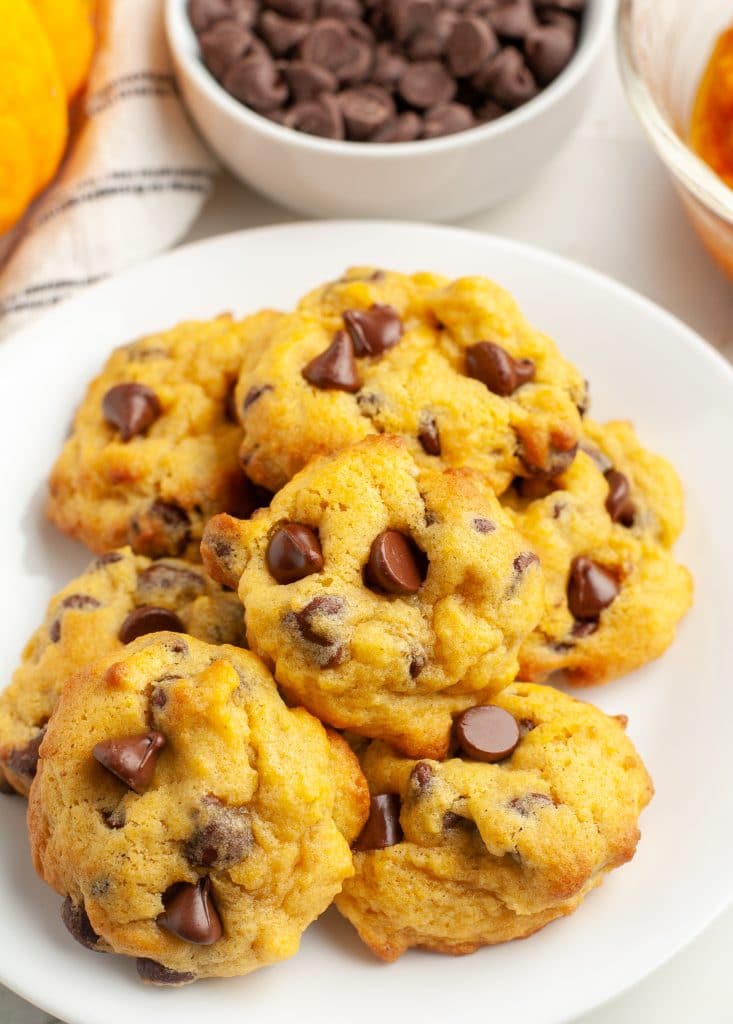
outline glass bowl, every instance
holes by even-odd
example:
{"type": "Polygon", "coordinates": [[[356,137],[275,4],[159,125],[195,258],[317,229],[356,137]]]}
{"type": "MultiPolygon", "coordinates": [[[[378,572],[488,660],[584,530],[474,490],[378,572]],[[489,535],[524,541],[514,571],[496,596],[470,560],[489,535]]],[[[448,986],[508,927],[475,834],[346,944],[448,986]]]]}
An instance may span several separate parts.
{"type": "Polygon", "coordinates": [[[627,96],[649,138],[670,174],[696,231],[713,258],[733,280],[733,192],[690,148],[687,142],[692,111],[698,86],[718,36],[733,23],[733,4],[726,0],[621,0],[618,17],[618,52],[621,74],[627,96]]]}

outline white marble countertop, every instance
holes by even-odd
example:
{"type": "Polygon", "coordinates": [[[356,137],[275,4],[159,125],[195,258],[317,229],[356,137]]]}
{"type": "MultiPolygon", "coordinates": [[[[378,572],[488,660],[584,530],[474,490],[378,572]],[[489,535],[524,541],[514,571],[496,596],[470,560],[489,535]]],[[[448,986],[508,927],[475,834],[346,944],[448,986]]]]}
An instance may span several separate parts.
{"type": "MultiPolygon", "coordinates": [[[[640,291],[681,318],[733,359],[733,288],[711,264],[691,230],[662,167],[655,158],[626,107],[609,47],[598,91],[582,127],[558,158],[547,167],[532,189],[494,209],[461,222],[463,226],[507,236],[551,249],[606,273],[640,291]]],[[[729,1024],[733,1018],[733,975],[729,964],[733,941],[733,908],[724,914],[685,950],[635,988],[583,1018],[581,1024],[624,1024],[645,1020],[677,1024],[729,1024]]],[[[223,175],[215,193],[186,241],[247,227],[290,220],[293,216],[223,175]]],[[[0,1024],[47,1024],[52,1019],[0,987],[0,1024]]],[[[674,838],[670,836],[669,856],[674,857],[674,838]]]]}

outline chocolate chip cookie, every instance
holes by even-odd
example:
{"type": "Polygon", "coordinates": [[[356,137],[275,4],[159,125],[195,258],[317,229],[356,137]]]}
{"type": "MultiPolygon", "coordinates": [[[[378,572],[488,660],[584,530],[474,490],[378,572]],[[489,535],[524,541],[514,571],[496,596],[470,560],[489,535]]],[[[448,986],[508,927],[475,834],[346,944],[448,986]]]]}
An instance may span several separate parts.
{"type": "Polygon", "coordinates": [[[265,312],[240,324],[225,315],[209,322],[189,322],[117,349],[91,385],[76,415],[73,430],[53,470],[50,482],[49,517],[61,530],[80,540],[98,554],[130,543],[135,552],[152,557],[184,556],[195,561],[205,520],[221,510],[247,516],[259,499],[239,467],[237,454],[242,432],[233,417],[232,390],[249,346],[255,348],[277,315],[265,312]]]}
{"type": "Polygon", "coordinates": [[[14,789],[26,796],[35,773],[42,736],[66,680],[79,668],[122,647],[140,636],[162,630],[176,630],[213,643],[245,644],[241,606],[235,594],[227,592],[205,576],[201,567],[174,558],[154,561],[134,554],[127,548],[105,554],[50,600],[44,621],[26,644],[21,665],[15,672],[10,686],[0,696],[0,777],[5,776],[14,789]]]}
{"type": "Polygon", "coordinates": [[[495,698],[493,706],[472,708],[455,721],[455,755],[445,761],[405,759],[379,741],[371,744],[361,759],[372,792],[370,820],[354,846],[355,873],[336,900],[339,910],[351,921],[366,944],[383,960],[394,960],[413,945],[455,955],[469,953],[484,945],[527,936],[560,916],[572,913],[609,871],[632,858],[639,838],[638,816],[653,794],[651,781],[642,762],[624,731],[625,717],[614,719],[551,688],[516,682],[495,698]]]}
{"type": "Polygon", "coordinates": [[[404,440],[386,434],[311,463],[247,523],[222,515],[208,523],[201,549],[207,569],[224,584],[237,585],[245,608],[249,645],[266,660],[286,696],[332,725],[388,741],[412,756],[443,756],[448,748],[451,715],[494,694],[516,677],[518,647],[538,621],[544,599],[539,559],[512,527],[483,476],[468,470],[418,469],[404,440]]]}
{"type": "Polygon", "coordinates": [[[295,954],[303,930],[325,909],[353,871],[349,843],[358,833],[367,814],[368,794],[355,757],[341,737],[328,733],[306,710],[286,708],[268,671],[252,653],[228,646],[213,646],[172,632],[136,640],[126,652],[118,652],[79,671],[69,680],[41,745],[38,772],[29,797],[29,825],[34,863],[41,877],[65,897],[61,916],[74,937],[86,947],[135,957],[142,980],[159,984],[183,984],[202,977],[242,975],[295,954]]]}
{"type": "Polygon", "coordinates": [[[611,423],[602,427],[587,420],[579,453],[570,468],[550,482],[517,481],[502,499],[514,512],[516,526],[540,557],[545,578],[546,607],[541,621],[520,651],[520,677],[540,682],[561,669],[573,685],[588,685],[616,678],[661,655],[674,639],[676,627],[690,606],[693,586],[689,572],[675,561],[670,548],[681,529],[683,518],[683,491],[674,469],[662,458],[643,449],[629,423],[611,423]]]}
{"type": "Polygon", "coordinates": [[[273,491],[279,489],[315,455],[332,452],[376,433],[401,434],[420,465],[473,468],[485,474],[498,494],[517,476],[545,477],[557,475],[572,462],[580,435],[581,412],[587,404],[586,385],[580,373],[560,355],[553,341],[530,327],[511,296],[488,280],[476,277],[452,281],[430,274],[406,275],[358,268],[303,298],[295,312],[273,322],[269,339],[249,362],[237,385],[237,412],[246,431],[241,453],[245,472],[258,484],[273,491]]]}

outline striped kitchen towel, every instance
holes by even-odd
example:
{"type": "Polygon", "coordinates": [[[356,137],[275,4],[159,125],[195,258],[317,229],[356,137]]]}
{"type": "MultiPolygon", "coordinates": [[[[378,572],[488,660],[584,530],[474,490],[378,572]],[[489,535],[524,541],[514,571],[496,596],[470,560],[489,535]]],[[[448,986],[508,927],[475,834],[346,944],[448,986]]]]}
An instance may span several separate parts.
{"type": "Polygon", "coordinates": [[[103,0],[99,6],[99,43],[75,135],[60,174],[12,234],[0,238],[0,337],[19,327],[29,319],[104,276],[173,245],[186,233],[210,192],[217,167],[193,131],[179,99],[164,36],[163,0],[103,0]]]}

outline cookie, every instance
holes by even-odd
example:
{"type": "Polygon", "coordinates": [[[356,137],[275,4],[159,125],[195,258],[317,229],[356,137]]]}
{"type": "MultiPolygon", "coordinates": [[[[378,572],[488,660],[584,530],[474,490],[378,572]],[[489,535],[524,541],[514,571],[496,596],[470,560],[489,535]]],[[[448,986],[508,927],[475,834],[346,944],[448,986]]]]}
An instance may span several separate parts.
{"type": "Polygon", "coordinates": [[[253,654],[230,646],[215,646],[173,633],[160,633],[82,669],[69,680],[41,745],[39,766],[29,800],[29,826],[34,864],[41,877],[64,897],[63,920],[75,938],[88,947],[136,958],[142,980],[160,984],[181,984],[205,977],[242,975],[295,954],[303,930],[324,911],[353,869],[349,845],[365,820],[369,797],[356,759],[340,736],[330,735],[306,710],[286,708],[266,668],[253,654]]]}
{"type": "Polygon", "coordinates": [[[92,382],[75,418],[73,430],[51,474],[48,516],[59,528],[100,554],[129,543],[135,552],[150,557],[184,556],[195,561],[205,520],[221,510],[247,516],[261,499],[241,471],[237,455],[242,433],[233,416],[232,391],[248,348],[255,350],[278,315],[266,312],[238,324],[226,315],[209,322],[186,322],[164,333],[148,336],[114,351],[100,375],[92,382]]]}
{"type": "Polygon", "coordinates": [[[588,420],[577,456],[570,468],[554,480],[530,486],[520,480],[501,499],[513,511],[516,526],[540,557],[545,578],[546,608],[539,625],[523,645],[520,654],[520,676],[538,682],[561,670],[573,686],[606,682],[631,671],[660,656],[674,640],[676,628],[692,602],[692,583],[689,571],[677,563],[669,547],[682,529],[683,495],[678,476],[666,460],[643,449],[628,423],[612,423],[602,427],[588,420]]]}
{"type": "Polygon", "coordinates": [[[273,322],[268,343],[260,346],[242,374],[236,392],[238,413],[245,430],[241,461],[252,481],[275,492],[316,455],[329,453],[378,433],[401,434],[418,463],[432,467],[467,467],[484,473],[500,494],[515,476],[555,475],[572,461],[580,430],[580,412],[587,403],[586,386],[580,373],[560,355],[554,343],[529,325],[509,294],[485,278],[473,277],[452,281],[426,273],[412,275],[357,269],[305,297],[294,312],[273,322]]]}
{"type": "Polygon", "coordinates": [[[221,515],[208,523],[201,548],[207,570],[226,585],[237,585],[245,608],[248,643],[268,663],[288,700],[302,705],[330,725],[386,740],[413,756],[444,756],[453,714],[491,696],[516,677],[518,647],[537,623],[544,600],[539,560],[511,526],[484,477],[467,470],[418,469],[404,440],[385,434],[310,464],[275,496],[269,509],[260,511],[247,523],[221,515]]]}
{"type": "Polygon", "coordinates": [[[241,606],[235,594],[227,592],[205,576],[200,566],[173,559],[152,561],[125,548],[102,556],[50,600],[44,621],[26,645],[20,667],[15,672],[10,686],[0,695],[0,778],[4,772],[13,788],[26,796],[36,770],[39,743],[66,679],[79,668],[100,657],[123,649],[124,645],[142,635],[161,630],[179,630],[212,643],[245,644],[241,606]]]}
{"type": "Polygon", "coordinates": [[[503,691],[490,707],[475,707],[456,721],[456,755],[445,761],[405,759],[380,742],[371,743],[361,760],[372,794],[369,822],[354,846],[355,875],[345,883],[336,905],[376,955],[390,962],[414,946],[451,954],[468,954],[481,946],[528,936],[554,919],[572,913],[608,872],[632,858],[639,838],[638,817],[652,795],[652,783],[639,756],[624,732],[625,718],[614,719],[551,688],[517,682],[503,691]]]}

